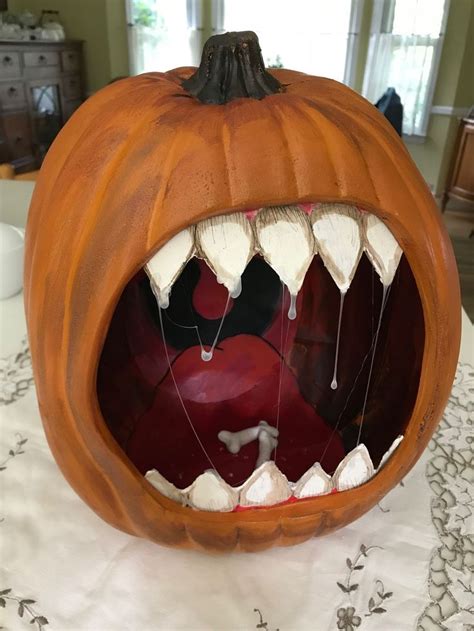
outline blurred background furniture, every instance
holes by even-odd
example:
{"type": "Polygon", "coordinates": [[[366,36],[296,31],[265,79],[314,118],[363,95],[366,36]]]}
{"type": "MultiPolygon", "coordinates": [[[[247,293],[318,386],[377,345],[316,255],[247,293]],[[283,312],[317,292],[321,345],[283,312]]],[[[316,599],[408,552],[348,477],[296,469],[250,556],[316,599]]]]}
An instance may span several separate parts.
{"type": "Polygon", "coordinates": [[[50,145],[63,125],[84,99],[82,57],[82,41],[69,41],[59,42],[0,41],[0,162],[10,163],[17,173],[34,170],[39,167],[50,145]]]}
{"type": "Polygon", "coordinates": [[[474,210],[474,108],[472,108],[468,116],[460,121],[458,135],[452,156],[447,185],[441,200],[441,208],[444,212],[447,203],[451,197],[468,203],[474,210]]]}

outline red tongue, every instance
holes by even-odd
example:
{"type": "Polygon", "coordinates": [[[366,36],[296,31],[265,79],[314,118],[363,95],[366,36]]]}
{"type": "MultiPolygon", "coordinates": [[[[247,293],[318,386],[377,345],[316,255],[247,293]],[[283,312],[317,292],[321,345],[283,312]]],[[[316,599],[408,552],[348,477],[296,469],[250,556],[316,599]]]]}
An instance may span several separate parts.
{"type": "MultiPolygon", "coordinates": [[[[231,455],[216,436],[221,429],[236,431],[255,425],[262,419],[276,426],[278,413],[278,393],[281,369],[281,399],[279,417],[280,434],[277,452],[277,464],[291,481],[295,481],[313,464],[320,459],[329,441],[329,447],[322,463],[327,472],[332,472],[344,456],[344,450],[337,434],[331,438],[331,430],[302,397],[295,378],[286,364],[281,364],[279,356],[267,342],[255,336],[239,335],[219,343],[210,362],[201,361],[199,347],[190,348],[177,357],[173,365],[173,370],[186,410],[211,461],[223,478],[234,486],[245,480],[253,471],[258,452],[257,442],[244,446],[238,455],[231,455]]],[[[138,422],[128,444],[127,451],[131,459],[143,473],[155,467],[170,481],[182,488],[188,485],[201,473],[212,466],[199,444],[183,409],[169,372],[156,389],[153,403],[138,422]]]]}

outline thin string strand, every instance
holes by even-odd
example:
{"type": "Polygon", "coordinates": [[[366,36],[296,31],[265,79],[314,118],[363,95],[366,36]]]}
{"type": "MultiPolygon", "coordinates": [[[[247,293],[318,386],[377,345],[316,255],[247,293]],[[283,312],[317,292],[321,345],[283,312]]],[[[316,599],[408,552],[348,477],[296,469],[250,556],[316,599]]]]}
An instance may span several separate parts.
{"type": "Polygon", "coordinates": [[[188,422],[197,441],[213,470],[214,470],[218,473],[217,469],[205,448],[192,422],[183,400],[174,373],[167,347],[163,324],[162,313],[162,309],[158,306],[160,324],[164,348],[170,372],[176,391],[178,397],[184,413],[188,422]]]}
{"type": "MultiPolygon", "coordinates": [[[[360,377],[365,366],[366,362],[374,347],[375,343],[375,335],[373,335],[370,347],[363,359],[359,370],[355,378],[354,382],[350,391],[346,399],[345,404],[331,433],[329,437],[322,455],[320,459],[320,464],[322,465],[325,456],[329,448],[330,444],[340,425],[340,423],[347,408],[350,399],[356,387],[358,381],[360,377]]],[[[382,309],[384,309],[390,292],[391,286],[389,286],[388,289],[385,304],[382,305],[382,309]]]]}
{"type": "Polygon", "coordinates": [[[365,413],[368,397],[370,386],[376,351],[382,320],[382,318],[388,296],[388,290],[390,286],[383,285],[382,303],[378,320],[377,329],[376,329],[374,346],[371,358],[369,373],[365,394],[358,434],[356,446],[359,446],[361,438],[362,430],[365,417],[365,413]]]}
{"type": "MultiPolygon", "coordinates": [[[[289,336],[290,320],[287,319],[287,327],[285,339],[283,339],[284,321],[285,321],[284,314],[285,286],[282,281],[281,317],[280,340],[280,363],[279,380],[278,391],[277,406],[276,429],[279,430],[280,419],[281,399],[283,375],[284,362],[286,354],[286,348],[289,336]]],[[[276,465],[278,441],[274,451],[274,461],[276,465]]]]}
{"type": "Polygon", "coordinates": [[[215,337],[210,351],[201,350],[201,358],[205,361],[209,361],[212,359],[214,350],[216,345],[218,341],[219,336],[222,329],[231,297],[229,291],[227,298],[222,317],[215,337]]]}

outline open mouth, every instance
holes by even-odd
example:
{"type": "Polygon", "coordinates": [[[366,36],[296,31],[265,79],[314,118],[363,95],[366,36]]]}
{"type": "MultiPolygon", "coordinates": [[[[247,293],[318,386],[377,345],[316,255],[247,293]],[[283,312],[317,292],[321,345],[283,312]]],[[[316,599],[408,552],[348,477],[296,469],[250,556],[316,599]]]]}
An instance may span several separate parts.
{"type": "Polygon", "coordinates": [[[418,390],[424,344],[424,326],[421,302],[410,267],[394,236],[376,216],[346,204],[314,204],[274,207],[211,217],[183,230],[162,247],[126,285],[112,317],[99,364],[97,390],[102,414],[111,432],[134,465],[164,496],[198,510],[232,511],[298,501],[360,486],[374,476],[396,449],[408,426],[418,390]]]}

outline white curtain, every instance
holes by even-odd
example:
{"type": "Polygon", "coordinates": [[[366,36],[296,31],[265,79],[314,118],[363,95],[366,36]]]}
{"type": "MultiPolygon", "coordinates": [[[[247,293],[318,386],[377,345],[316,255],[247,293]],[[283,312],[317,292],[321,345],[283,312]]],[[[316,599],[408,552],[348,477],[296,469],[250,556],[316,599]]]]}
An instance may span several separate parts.
{"type": "Polygon", "coordinates": [[[379,99],[388,87],[394,87],[400,96],[404,107],[403,130],[404,135],[425,135],[427,126],[443,37],[446,10],[448,5],[445,0],[376,0],[364,80],[363,95],[373,103],[379,99]]]}
{"type": "Polygon", "coordinates": [[[151,71],[163,71],[182,66],[194,66],[198,64],[201,50],[200,23],[201,16],[200,3],[196,0],[127,0],[129,31],[130,60],[133,75],[151,71]]]}

